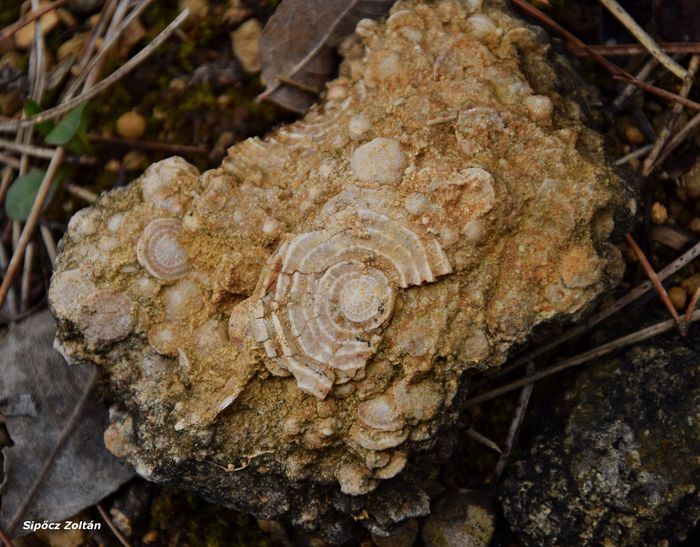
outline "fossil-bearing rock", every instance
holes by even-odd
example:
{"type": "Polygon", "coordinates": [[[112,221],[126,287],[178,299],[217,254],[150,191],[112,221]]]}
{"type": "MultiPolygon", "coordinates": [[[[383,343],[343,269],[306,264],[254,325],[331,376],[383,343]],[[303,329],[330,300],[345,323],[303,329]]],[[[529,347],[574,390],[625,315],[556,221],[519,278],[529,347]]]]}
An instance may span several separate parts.
{"type": "Polygon", "coordinates": [[[461,379],[466,373],[500,365],[538,324],[577,317],[619,278],[623,261],[608,240],[620,211],[628,211],[629,193],[604,160],[601,137],[583,124],[583,108],[560,90],[581,86],[552,54],[542,31],[510,15],[500,3],[398,1],[385,22],[363,21],[343,46],[344,62],[321,103],[301,121],[231,147],[221,167],[202,174],[179,157],[158,162],[128,187],[104,194],[96,205],[76,213],[63,240],[49,297],[59,325],[58,345],[70,361],[91,361],[104,368],[115,404],[106,445],[146,477],[192,489],[210,499],[269,518],[286,518],[333,541],[343,541],[360,523],[379,535],[430,509],[426,485],[449,450],[457,414],[461,379]]]}

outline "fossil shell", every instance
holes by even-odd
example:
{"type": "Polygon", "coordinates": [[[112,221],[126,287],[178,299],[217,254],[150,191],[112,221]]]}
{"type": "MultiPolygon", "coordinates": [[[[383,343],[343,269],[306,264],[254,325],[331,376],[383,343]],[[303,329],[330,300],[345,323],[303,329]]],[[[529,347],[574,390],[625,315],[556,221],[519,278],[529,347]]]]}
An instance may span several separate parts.
{"type": "MultiPolygon", "coordinates": [[[[268,262],[268,269],[251,315],[251,330],[256,342],[262,345],[269,359],[295,376],[300,389],[319,398],[325,398],[334,383],[344,383],[360,374],[367,360],[374,354],[380,341],[380,331],[391,315],[397,289],[430,282],[452,271],[447,256],[434,238],[420,236],[408,226],[369,209],[358,209],[335,216],[337,229],[305,233],[283,244],[268,262]]],[[[238,315],[234,310],[231,321],[236,322],[238,315]]]]}
{"type": "Polygon", "coordinates": [[[402,521],[429,512],[428,490],[457,433],[465,375],[499,366],[539,328],[576,319],[619,280],[623,261],[609,233],[624,233],[631,196],[604,156],[604,140],[586,124],[586,93],[561,55],[552,63],[545,32],[509,14],[503,0],[397,0],[385,22],[364,20],[339,49],[345,59],[324,97],[301,120],[231,146],[220,167],[202,173],[179,157],[156,163],[130,185],[101,195],[94,205],[74,217],[61,244],[49,298],[57,320],[57,345],[70,361],[96,362],[133,435],[114,449],[143,474],[268,518],[285,519],[338,544],[348,541],[358,525],[383,535],[402,521]]]}
{"type": "Polygon", "coordinates": [[[140,263],[150,274],[159,279],[168,280],[178,279],[186,274],[190,268],[188,257],[179,240],[182,222],[176,219],[169,218],[165,219],[156,219],[147,225],[137,245],[137,256],[140,263]]]}
{"type": "Polygon", "coordinates": [[[114,342],[124,338],[130,333],[134,325],[134,318],[132,301],[127,295],[105,291],[96,291],[87,297],[81,307],[80,313],[76,322],[86,339],[94,345],[99,345],[114,342]]]}

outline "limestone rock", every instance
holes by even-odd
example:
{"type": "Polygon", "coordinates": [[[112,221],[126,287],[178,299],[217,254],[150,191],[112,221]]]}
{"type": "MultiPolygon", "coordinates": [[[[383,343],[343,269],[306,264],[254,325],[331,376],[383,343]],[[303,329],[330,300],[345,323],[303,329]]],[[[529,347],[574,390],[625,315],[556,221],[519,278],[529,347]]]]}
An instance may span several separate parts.
{"type": "Polygon", "coordinates": [[[300,121],[233,146],[220,167],[202,174],[179,157],[158,162],[128,187],[108,193],[72,219],[60,250],[49,299],[59,324],[58,344],[69,360],[94,362],[104,368],[115,405],[108,445],[148,478],[189,488],[210,499],[270,519],[284,519],[333,541],[345,541],[359,525],[384,536],[406,520],[429,513],[430,500],[422,486],[436,474],[439,462],[450,454],[462,376],[502,364],[510,350],[540,324],[577,318],[620,277],[623,262],[608,237],[630,201],[624,186],[603,157],[601,137],[584,124],[582,107],[559,92],[560,84],[579,88],[551,62],[543,32],[510,15],[500,3],[445,1],[427,5],[412,0],[398,2],[385,22],[361,21],[355,36],[344,43],[345,60],[324,101],[300,121]]]}
{"type": "Polygon", "coordinates": [[[693,327],[687,339],[674,336],[632,349],[619,358],[588,365],[574,385],[548,404],[548,419],[525,459],[519,462],[505,482],[501,495],[505,516],[514,532],[525,545],[667,545],[682,542],[695,527],[700,516],[700,460],[700,423],[697,412],[700,407],[699,334],[693,327]]]}

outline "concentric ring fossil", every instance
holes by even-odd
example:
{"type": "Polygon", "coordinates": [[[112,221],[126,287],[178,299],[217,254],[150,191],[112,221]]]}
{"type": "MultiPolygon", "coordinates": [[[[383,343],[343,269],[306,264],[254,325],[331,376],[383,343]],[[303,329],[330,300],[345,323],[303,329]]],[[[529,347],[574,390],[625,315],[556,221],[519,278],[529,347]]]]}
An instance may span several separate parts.
{"type": "MultiPolygon", "coordinates": [[[[452,272],[449,261],[439,243],[433,237],[421,237],[410,228],[386,216],[367,209],[358,209],[335,219],[337,226],[333,231],[314,231],[303,234],[282,245],[269,261],[256,302],[251,312],[251,328],[255,341],[264,347],[267,357],[278,366],[294,375],[301,390],[323,399],[335,383],[344,383],[363,373],[366,361],[374,354],[381,339],[380,330],[392,314],[396,289],[433,281],[438,277],[452,272]],[[362,227],[361,235],[351,229],[353,221],[362,227]]],[[[233,311],[231,323],[237,325],[238,319],[233,311]]]]}
{"type": "Polygon", "coordinates": [[[147,225],[137,245],[137,254],[139,262],[151,275],[160,279],[169,280],[176,279],[186,274],[189,269],[189,262],[185,251],[178,240],[182,224],[181,220],[169,218],[162,218],[153,221],[147,225]]]}
{"type": "Polygon", "coordinates": [[[345,541],[361,526],[384,535],[403,520],[429,512],[431,484],[456,435],[462,386],[471,373],[498,365],[540,325],[578,318],[620,278],[622,261],[609,237],[623,229],[631,198],[606,161],[600,136],[584,124],[585,88],[557,55],[552,62],[542,31],[511,16],[500,2],[401,0],[383,22],[363,21],[341,48],[345,60],[322,101],[306,117],[263,138],[248,139],[231,147],[221,166],[201,174],[180,157],[155,163],[132,185],[108,193],[74,217],[63,240],[49,297],[58,324],[57,345],[69,360],[95,362],[103,369],[115,407],[108,438],[110,449],[133,464],[142,476],[196,490],[206,498],[268,518],[286,518],[335,542],[345,541]]]}

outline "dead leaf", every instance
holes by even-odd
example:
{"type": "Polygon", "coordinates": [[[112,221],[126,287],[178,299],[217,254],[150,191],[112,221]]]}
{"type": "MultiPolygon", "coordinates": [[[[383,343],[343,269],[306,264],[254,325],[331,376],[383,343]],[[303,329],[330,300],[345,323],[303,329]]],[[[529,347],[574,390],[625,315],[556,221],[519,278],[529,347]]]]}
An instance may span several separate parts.
{"type": "MultiPolygon", "coordinates": [[[[58,352],[52,349],[55,328],[49,312],[42,312],[13,327],[0,343],[0,410],[13,445],[2,449],[4,460],[4,481],[0,487],[0,526],[6,528],[43,465],[82,394],[92,366],[68,366],[58,352]]],[[[92,394],[71,435],[57,457],[24,520],[57,521],[67,518],[96,503],[132,477],[134,472],[108,452],[103,443],[103,432],[108,423],[107,410],[97,394],[92,394]]],[[[17,534],[25,533],[20,522],[17,534]]]]}
{"type": "Polygon", "coordinates": [[[378,18],[388,11],[394,0],[284,0],[263,29],[260,45],[262,74],[268,88],[259,96],[295,112],[304,113],[313,104],[324,85],[335,73],[337,66],[335,49],[343,38],[353,32],[358,20],[365,18],[378,18]]]}

